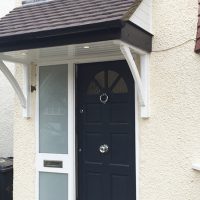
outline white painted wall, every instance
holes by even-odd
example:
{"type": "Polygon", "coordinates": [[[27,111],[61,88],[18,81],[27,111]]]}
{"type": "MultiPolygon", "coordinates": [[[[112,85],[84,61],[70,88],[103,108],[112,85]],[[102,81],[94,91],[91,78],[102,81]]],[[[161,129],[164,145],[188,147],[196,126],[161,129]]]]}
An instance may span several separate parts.
{"type": "MultiPolygon", "coordinates": [[[[2,72],[0,70],[0,157],[14,156],[13,155],[13,130],[14,110],[14,92],[6,78],[4,76],[2,72]]],[[[2,17],[15,7],[15,0],[0,0],[0,17],[2,17]]],[[[11,71],[14,73],[15,69],[15,66],[11,63],[6,63],[11,71]]]]}
{"type": "Polygon", "coordinates": [[[139,26],[145,30],[151,33],[152,33],[152,0],[143,0],[132,16],[131,15],[130,21],[139,26]]]}
{"type": "Polygon", "coordinates": [[[4,16],[15,7],[16,3],[16,0],[0,0],[0,17],[3,17],[4,16]]]}

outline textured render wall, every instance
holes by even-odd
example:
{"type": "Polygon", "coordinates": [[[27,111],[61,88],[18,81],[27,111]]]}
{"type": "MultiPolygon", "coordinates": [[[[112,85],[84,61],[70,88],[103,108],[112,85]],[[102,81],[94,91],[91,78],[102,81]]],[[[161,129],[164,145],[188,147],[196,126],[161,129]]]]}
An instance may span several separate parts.
{"type": "MultiPolygon", "coordinates": [[[[35,104],[36,96],[35,98],[35,92],[31,94],[32,116],[30,119],[24,119],[22,116],[22,109],[19,102],[18,98],[15,97],[15,101],[14,124],[14,180],[13,187],[14,185],[13,198],[15,200],[35,200],[35,165],[35,148],[36,150],[35,141],[36,143],[35,134],[35,104]]],[[[22,87],[23,85],[23,69],[19,64],[16,68],[15,76],[19,82],[22,87]]],[[[35,68],[36,67],[32,66],[32,79],[31,77],[32,83],[30,84],[35,85],[35,81],[36,75],[35,68]]],[[[21,0],[16,0],[16,6],[21,6],[21,0]]]]}
{"type": "MultiPolygon", "coordinates": [[[[0,70],[0,157],[4,157],[13,156],[13,137],[14,109],[14,93],[12,88],[10,84],[0,70]]],[[[0,3],[0,18],[7,14],[7,13],[15,7],[15,0],[1,0],[0,3]]],[[[12,72],[13,73],[15,72],[15,68],[13,64],[9,63],[7,63],[7,65],[12,72]]]]}
{"type": "MultiPolygon", "coordinates": [[[[35,101],[36,97],[34,92],[31,96],[32,105],[31,116],[33,116],[29,119],[24,119],[22,116],[22,109],[17,98],[16,103],[15,116],[14,135],[14,191],[14,200],[35,200],[35,154],[36,148],[35,144],[36,140],[35,135],[35,101]]],[[[16,77],[19,81],[21,86],[23,85],[22,78],[23,72],[21,66],[16,66],[16,77]]],[[[35,80],[36,76],[35,72],[35,68],[33,65],[32,70],[32,85],[35,85],[35,80]]]]}
{"type": "MultiPolygon", "coordinates": [[[[13,132],[14,114],[14,92],[10,84],[1,71],[0,72],[0,157],[4,157],[13,156],[13,132]]],[[[8,64],[10,70],[14,73],[15,69],[14,65],[10,64],[8,64]]]]}
{"type": "MultiPolygon", "coordinates": [[[[141,120],[140,145],[140,200],[200,200],[200,173],[191,169],[192,163],[196,162],[200,164],[200,55],[196,55],[194,52],[195,41],[189,41],[183,45],[167,51],[152,53],[151,58],[151,67],[150,71],[151,75],[151,118],[148,120],[141,120]]],[[[153,0],[153,31],[155,36],[153,42],[153,50],[159,50],[164,49],[178,45],[190,39],[194,39],[196,35],[198,4],[198,0],[153,0]]]]}

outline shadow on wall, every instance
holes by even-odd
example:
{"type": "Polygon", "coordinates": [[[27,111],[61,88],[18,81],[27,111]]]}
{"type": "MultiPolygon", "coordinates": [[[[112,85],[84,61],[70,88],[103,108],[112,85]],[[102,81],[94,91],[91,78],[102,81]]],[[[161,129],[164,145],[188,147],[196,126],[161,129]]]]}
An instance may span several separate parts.
{"type": "MultiPolygon", "coordinates": [[[[15,95],[13,90],[10,84],[6,78],[0,70],[0,157],[8,157],[13,156],[13,136],[14,116],[14,101],[15,95]]],[[[11,63],[6,63],[12,73],[15,73],[15,65],[11,63]]]]}

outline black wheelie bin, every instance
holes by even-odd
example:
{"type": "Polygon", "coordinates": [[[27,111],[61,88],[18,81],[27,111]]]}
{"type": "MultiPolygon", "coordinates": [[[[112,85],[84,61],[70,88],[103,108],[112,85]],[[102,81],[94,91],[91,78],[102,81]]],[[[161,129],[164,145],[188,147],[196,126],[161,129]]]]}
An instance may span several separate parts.
{"type": "Polygon", "coordinates": [[[0,200],[12,200],[13,198],[13,159],[11,158],[0,158],[0,200]]]}

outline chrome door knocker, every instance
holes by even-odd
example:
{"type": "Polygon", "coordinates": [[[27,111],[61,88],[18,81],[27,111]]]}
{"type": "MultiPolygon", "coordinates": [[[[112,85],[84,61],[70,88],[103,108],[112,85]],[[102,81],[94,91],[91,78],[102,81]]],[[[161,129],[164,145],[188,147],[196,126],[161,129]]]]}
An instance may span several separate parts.
{"type": "Polygon", "coordinates": [[[108,152],[109,150],[109,146],[106,144],[104,144],[100,146],[99,149],[100,153],[104,154],[108,152]]]}
{"type": "Polygon", "coordinates": [[[100,95],[100,102],[104,104],[106,104],[109,98],[107,94],[105,93],[104,93],[100,95]]]}

